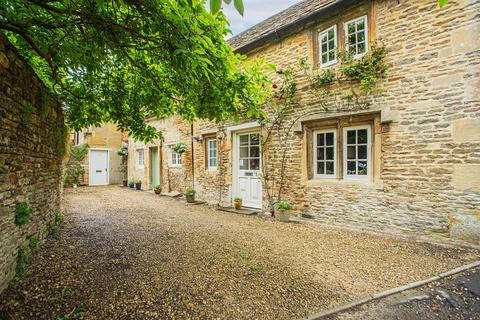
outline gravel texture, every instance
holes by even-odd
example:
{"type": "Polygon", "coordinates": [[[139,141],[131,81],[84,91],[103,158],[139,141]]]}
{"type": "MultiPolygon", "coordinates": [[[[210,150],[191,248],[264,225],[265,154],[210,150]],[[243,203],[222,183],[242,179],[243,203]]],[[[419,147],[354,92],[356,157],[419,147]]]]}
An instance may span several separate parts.
{"type": "Polygon", "coordinates": [[[418,288],[410,290],[375,301],[366,304],[325,318],[322,320],[380,320],[387,319],[410,320],[480,320],[480,266],[453,276],[433,282],[418,288]]]}
{"type": "Polygon", "coordinates": [[[0,298],[0,319],[68,319],[80,318],[87,319],[294,319],[348,302],[364,295],[428,277],[474,260],[479,257],[478,251],[446,248],[423,243],[396,240],[391,238],[295,223],[287,224],[261,218],[216,211],[204,205],[188,206],[181,200],[158,196],[152,193],[111,186],[67,190],[65,198],[65,222],[58,233],[50,237],[37,253],[26,277],[14,283],[0,298]]]}

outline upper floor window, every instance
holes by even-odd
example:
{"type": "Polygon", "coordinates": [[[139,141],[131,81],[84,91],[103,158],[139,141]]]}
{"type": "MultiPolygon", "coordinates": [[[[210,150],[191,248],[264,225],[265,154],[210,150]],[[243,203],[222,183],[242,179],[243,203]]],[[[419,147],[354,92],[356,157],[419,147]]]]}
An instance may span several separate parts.
{"type": "Polygon", "coordinates": [[[347,22],[346,22],[344,26],[345,34],[345,49],[352,54],[356,58],[360,57],[368,51],[368,37],[367,20],[367,16],[363,16],[347,22]]]}
{"type": "Polygon", "coordinates": [[[335,130],[324,130],[314,132],[314,173],[315,177],[324,178],[335,178],[336,174],[336,163],[337,159],[336,150],[336,137],[335,130]]]}
{"type": "Polygon", "coordinates": [[[181,166],[182,162],[181,161],[181,154],[176,152],[172,150],[171,149],[170,158],[170,165],[173,166],[181,166]]]}
{"type": "Polygon", "coordinates": [[[355,179],[368,179],[371,171],[371,162],[370,149],[371,147],[370,126],[361,126],[355,127],[344,128],[343,134],[344,146],[344,168],[344,178],[355,179]]]}
{"type": "Polygon", "coordinates": [[[337,62],[337,26],[335,25],[319,33],[320,65],[323,67],[333,64],[337,62]]]}
{"type": "Polygon", "coordinates": [[[207,142],[207,158],[208,168],[211,169],[215,169],[217,166],[217,142],[215,138],[211,139],[208,139],[207,142]]]}
{"type": "Polygon", "coordinates": [[[144,165],[144,149],[138,149],[137,152],[137,161],[138,161],[137,163],[139,167],[143,167],[144,165]]]}

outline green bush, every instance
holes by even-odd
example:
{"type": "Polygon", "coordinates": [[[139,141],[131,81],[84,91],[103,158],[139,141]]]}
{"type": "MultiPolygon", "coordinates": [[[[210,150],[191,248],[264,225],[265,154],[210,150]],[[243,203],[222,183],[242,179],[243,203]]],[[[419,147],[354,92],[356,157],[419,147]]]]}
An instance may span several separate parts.
{"type": "Polygon", "coordinates": [[[282,210],[291,210],[292,208],[292,204],[290,202],[286,201],[279,201],[276,205],[277,209],[282,210]]]}
{"type": "Polygon", "coordinates": [[[187,187],[185,194],[189,196],[191,196],[195,195],[196,191],[193,187],[189,187],[188,189],[187,187]]]}
{"type": "Polygon", "coordinates": [[[39,244],[39,239],[37,235],[32,235],[29,239],[29,247],[31,252],[35,252],[38,248],[39,244]]]}
{"type": "Polygon", "coordinates": [[[19,203],[16,204],[15,211],[15,224],[18,225],[24,225],[28,223],[30,218],[31,213],[31,209],[26,201],[19,203]]]}
{"type": "Polygon", "coordinates": [[[78,184],[83,181],[81,179],[85,172],[83,167],[82,162],[88,152],[88,145],[86,144],[79,145],[71,146],[69,150],[68,162],[66,164],[64,168],[63,175],[63,181],[64,185],[78,184]]]}
{"type": "Polygon", "coordinates": [[[26,246],[20,245],[18,248],[17,258],[16,271],[17,276],[22,277],[26,274],[28,263],[30,262],[31,258],[31,254],[29,250],[26,246]]]}
{"type": "Polygon", "coordinates": [[[161,185],[160,184],[156,184],[154,187],[154,189],[158,190],[161,189],[161,185]]]}
{"type": "Polygon", "coordinates": [[[63,223],[64,219],[64,214],[62,212],[58,211],[55,215],[55,224],[57,225],[61,225],[59,224],[63,223]]]}

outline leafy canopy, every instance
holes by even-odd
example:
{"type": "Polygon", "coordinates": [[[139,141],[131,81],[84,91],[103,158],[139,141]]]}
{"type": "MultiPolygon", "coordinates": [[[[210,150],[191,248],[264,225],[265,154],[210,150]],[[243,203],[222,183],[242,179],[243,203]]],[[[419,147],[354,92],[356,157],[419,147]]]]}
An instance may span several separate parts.
{"type": "MultiPolygon", "coordinates": [[[[156,129],[144,123],[147,118],[177,114],[190,121],[199,118],[220,121],[225,119],[243,117],[261,118],[263,114],[259,106],[264,102],[269,93],[265,84],[268,80],[263,73],[262,62],[246,62],[242,56],[235,54],[223,37],[229,32],[225,16],[220,12],[213,14],[206,11],[204,1],[195,0],[1,0],[0,13],[0,28],[26,59],[46,85],[65,103],[67,119],[72,128],[77,129],[106,122],[113,122],[136,139],[149,140],[158,136],[156,129]]],[[[240,1],[233,1],[239,11],[244,12],[240,1]]]]}

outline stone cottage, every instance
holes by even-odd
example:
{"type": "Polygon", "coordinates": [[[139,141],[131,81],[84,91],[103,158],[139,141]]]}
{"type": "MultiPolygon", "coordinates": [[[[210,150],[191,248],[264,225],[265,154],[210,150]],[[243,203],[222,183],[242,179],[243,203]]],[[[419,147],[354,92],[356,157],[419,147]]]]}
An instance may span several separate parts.
{"type": "Polygon", "coordinates": [[[117,154],[118,150],[126,146],[128,139],[127,134],[118,130],[115,124],[107,123],[97,127],[93,126],[81,131],[72,131],[70,136],[72,145],[88,144],[88,154],[84,157],[83,165],[85,172],[83,176],[83,184],[93,186],[97,185],[120,184],[126,177],[126,157],[117,154]]]}
{"type": "MultiPolygon", "coordinates": [[[[261,57],[281,68],[297,65],[303,57],[308,63],[308,71],[321,75],[330,70],[339,70],[342,66],[341,51],[349,51],[355,60],[371,54],[375,43],[382,43],[386,51],[385,62],[389,67],[386,77],[377,83],[383,93],[366,108],[326,111],[312,93],[312,88],[304,72],[296,72],[299,106],[290,115],[297,120],[291,139],[288,143],[284,198],[292,202],[297,213],[305,219],[325,224],[441,241],[457,240],[480,244],[480,25],[478,18],[480,2],[473,0],[450,1],[442,10],[434,0],[336,0],[307,0],[297,4],[230,39],[231,45],[251,59],[261,57]]],[[[199,198],[220,205],[231,205],[232,197],[241,196],[244,206],[267,210],[268,204],[262,171],[263,161],[260,138],[264,136],[264,128],[256,121],[214,124],[200,120],[191,125],[175,117],[149,121],[165,133],[165,140],[147,145],[129,140],[128,179],[141,179],[145,189],[159,182],[165,191],[184,191],[187,186],[194,184],[199,198]],[[184,154],[176,154],[171,147],[177,142],[184,142],[188,147],[184,154]]],[[[280,158],[272,153],[270,158],[279,170],[280,158]]]]}

